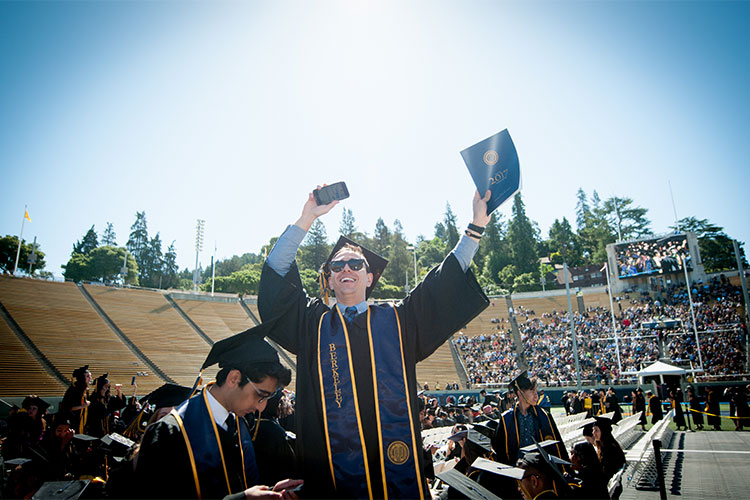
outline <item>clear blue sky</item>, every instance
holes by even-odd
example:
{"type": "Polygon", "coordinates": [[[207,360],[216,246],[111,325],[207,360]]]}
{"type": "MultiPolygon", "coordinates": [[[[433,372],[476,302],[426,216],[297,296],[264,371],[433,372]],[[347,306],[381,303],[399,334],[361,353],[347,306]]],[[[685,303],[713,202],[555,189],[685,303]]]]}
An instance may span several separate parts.
{"type": "MultiPolygon", "coordinates": [[[[110,221],[122,246],[138,211],[146,211],[150,234],[160,233],[165,248],[174,239],[181,268],[194,266],[195,219],[206,219],[206,245],[200,261],[206,266],[216,241],[218,258],[255,251],[296,219],[308,192],[318,183],[346,180],[353,196],[340,206],[352,209],[359,228],[371,234],[379,215],[390,225],[399,218],[409,239],[431,234],[449,202],[463,224],[469,220],[473,185],[458,151],[507,127],[519,152],[527,210],[546,236],[552,220],[566,216],[573,222],[576,190],[629,197],[648,209],[654,232],[664,232],[674,219],[668,184],[672,183],[678,215],[708,218],[739,240],[750,241],[747,194],[750,183],[750,2],[501,2],[497,1],[343,2],[295,1],[239,2],[134,1],[120,2],[23,2],[0,2],[0,164],[4,191],[0,204],[0,234],[18,234],[25,203],[33,220],[24,227],[24,239],[38,238],[50,269],[59,277],[73,245],[93,223],[100,235],[110,221]]],[[[324,218],[331,240],[339,229],[341,207],[324,218]]]]}

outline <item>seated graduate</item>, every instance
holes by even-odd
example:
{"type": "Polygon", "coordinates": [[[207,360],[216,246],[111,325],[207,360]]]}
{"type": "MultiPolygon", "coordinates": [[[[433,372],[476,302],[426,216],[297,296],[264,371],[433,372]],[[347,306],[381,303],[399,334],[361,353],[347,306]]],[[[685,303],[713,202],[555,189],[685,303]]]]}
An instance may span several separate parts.
{"type": "Polygon", "coordinates": [[[271,397],[291,380],[291,371],[280,364],[277,352],[263,339],[267,329],[265,324],[214,344],[201,370],[218,362],[220,368],[215,381],[147,429],[140,448],[136,470],[136,479],[141,495],[148,498],[280,498],[292,499],[297,498],[292,489],[303,483],[297,480],[282,481],[271,487],[258,485],[258,471],[250,431],[243,417],[250,412],[263,410],[271,397]]]}
{"type": "Polygon", "coordinates": [[[556,498],[560,498],[558,491],[560,488],[559,480],[556,486],[556,482],[560,473],[554,469],[552,465],[539,452],[526,453],[523,458],[518,461],[517,467],[525,471],[524,475],[518,481],[518,488],[525,500],[538,500],[556,498]]]}
{"type": "Polygon", "coordinates": [[[567,478],[573,492],[573,498],[590,499],[604,499],[609,498],[607,487],[607,483],[602,474],[601,464],[596,450],[592,444],[588,442],[580,442],[571,449],[570,454],[573,472],[567,478]]]}
{"type": "Polygon", "coordinates": [[[604,480],[608,482],[610,478],[622,468],[626,461],[624,452],[612,433],[612,422],[610,418],[596,416],[593,428],[593,436],[602,467],[604,480]]]}
{"type": "Polygon", "coordinates": [[[297,357],[297,409],[306,419],[304,430],[299,430],[296,445],[305,481],[303,495],[315,498],[384,498],[425,498],[430,495],[423,473],[422,445],[418,419],[416,363],[426,358],[490,304],[469,268],[488,218],[487,211],[488,190],[483,199],[477,192],[473,200],[473,222],[455,247],[438,267],[434,268],[403,300],[395,304],[369,305],[367,299],[387,263],[385,259],[342,237],[322,267],[321,279],[336,295],[337,304],[331,308],[323,300],[307,297],[294,259],[299,245],[314,221],[331,210],[336,202],[319,206],[310,192],[298,222],[287,227],[268,256],[261,275],[258,299],[259,312],[264,322],[274,318],[279,323],[267,335],[297,357]]]}

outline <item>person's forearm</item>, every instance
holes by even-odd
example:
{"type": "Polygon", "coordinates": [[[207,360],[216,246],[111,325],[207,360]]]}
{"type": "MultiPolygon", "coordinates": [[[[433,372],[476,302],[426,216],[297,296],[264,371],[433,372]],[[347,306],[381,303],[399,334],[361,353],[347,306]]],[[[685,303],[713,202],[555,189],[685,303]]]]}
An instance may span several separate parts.
{"type": "Polygon", "coordinates": [[[479,246],[479,242],[465,235],[463,235],[452,251],[459,263],[463,271],[466,272],[469,268],[472,260],[479,246]]]}
{"type": "Polygon", "coordinates": [[[279,238],[268,256],[266,262],[275,272],[282,276],[286,275],[294,261],[298,248],[306,234],[306,230],[296,224],[288,226],[279,238]]]}

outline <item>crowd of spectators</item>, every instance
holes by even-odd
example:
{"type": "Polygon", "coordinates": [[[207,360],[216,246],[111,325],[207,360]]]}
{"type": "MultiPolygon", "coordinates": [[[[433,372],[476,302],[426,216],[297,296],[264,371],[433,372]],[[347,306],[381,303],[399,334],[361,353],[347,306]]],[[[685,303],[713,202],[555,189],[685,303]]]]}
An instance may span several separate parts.
{"type": "MultiPolygon", "coordinates": [[[[658,296],[646,295],[618,297],[615,307],[618,341],[614,340],[611,314],[608,308],[587,308],[585,314],[573,313],[582,381],[594,384],[623,382],[643,367],[659,359],[661,343],[664,357],[681,366],[699,368],[701,360],[707,380],[745,373],[744,326],[740,315],[741,291],[723,279],[717,279],[708,284],[694,283],[691,290],[700,345],[700,354],[697,348],[687,292],[684,285],[673,285],[658,296]],[[622,372],[618,369],[618,349],[622,372]]],[[[567,311],[554,311],[537,316],[534,311],[518,307],[515,314],[521,336],[524,356],[531,370],[543,385],[557,386],[575,383],[576,369],[567,311]]],[[[461,356],[471,383],[475,385],[498,385],[507,383],[518,368],[517,354],[512,339],[510,323],[504,318],[493,318],[490,332],[471,337],[459,334],[454,342],[461,356]]]]}

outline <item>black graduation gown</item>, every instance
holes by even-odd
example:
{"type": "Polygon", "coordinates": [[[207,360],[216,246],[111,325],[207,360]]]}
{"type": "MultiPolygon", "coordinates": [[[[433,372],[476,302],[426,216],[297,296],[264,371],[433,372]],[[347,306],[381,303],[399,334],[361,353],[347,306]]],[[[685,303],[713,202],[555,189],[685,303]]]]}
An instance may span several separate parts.
{"type": "Polygon", "coordinates": [[[713,389],[709,391],[707,398],[707,406],[706,413],[711,414],[707,416],[707,423],[708,425],[717,427],[721,426],[720,409],[720,394],[718,390],[713,389]]]}
{"type": "Polygon", "coordinates": [[[115,396],[107,396],[102,398],[92,399],[88,411],[86,430],[86,434],[96,437],[102,437],[106,435],[110,432],[110,420],[116,411],[124,408],[125,404],[124,398],[119,398],[115,396]]]}
{"type": "MultiPolygon", "coordinates": [[[[183,435],[176,420],[172,414],[168,414],[160,420],[148,427],[144,435],[139,452],[135,474],[139,498],[158,499],[167,498],[184,499],[197,498],[194,479],[188,452],[183,435]]],[[[218,430],[225,456],[228,477],[234,494],[226,497],[225,491],[219,492],[206,490],[206,485],[202,484],[201,498],[232,498],[232,497],[243,498],[244,486],[242,475],[241,457],[238,442],[230,434],[219,427],[218,430]]],[[[244,420],[240,418],[240,425],[244,425],[244,420]]],[[[223,475],[223,470],[216,473],[223,475]]]]}
{"type": "Polygon", "coordinates": [[[701,427],[704,423],[703,411],[703,407],[700,399],[696,394],[693,397],[689,399],[690,406],[693,422],[696,426],[700,425],[701,427]]]}
{"type": "Polygon", "coordinates": [[[649,410],[652,416],[651,423],[654,424],[663,418],[663,414],[661,402],[657,396],[653,395],[649,398],[648,404],[649,410]]]}
{"type": "Polygon", "coordinates": [[[618,472],[626,462],[625,454],[617,441],[613,440],[603,444],[601,451],[601,462],[604,480],[608,482],[614,474],[618,472]]]}
{"type": "Polygon", "coordinates": [[[645,397],[641,394],[637,394],[634,399],[633,406],[633,413],[642,412],[639,420],[641,425],[645,425],[647,423],[646,412],[646,408],[645,397]]]}
{"type": "Polygon", "coordinates": [[[255,453],[259,474],[259,484],[271,486],[284,479],[297,477],[294,451],[287,439],[286,432],[276,419],[261,418],[255,421],[252,433],[255,453]]]}
{"type": "MultiPolygon", "coordinates": [[[[266,264],[262,271],[258,299],[258,309],[264,323],[274,318],[277,322],[267,335],[290,352],[297,355],[296,397],[296,413],[301,424],[296,441],[296,450],[305,483],[303,491],[307,498],[329,498],[337,496],[331,478],[326,448],[317,363],[317,331],[320,317],[330,309],[321,299],[307,297],[295,263],[283,278],[266,264]]],[[[403,340],[404,361],[408,387],[411,394],[415,396],[419,387],[416,380],[416,364],[430,355],[454,333],[463,327],[489,305],[489,301],[482,291],[471,271],[464,272],[452,252],[439,266],[431,270],[421,283],[402,301],[396,304],[403,340]]],[[[376,421],[366,314],[359,314],[348,327],[351,343],[351,353],[358,392],[359,407],[372,477],[380,477],[380,455],[376,421]]],[[[417,447],[421,448],[420,424],[416,397],[411,397],[411,416],[417,439],[417,447]]],[[[383,497],[381,481],[373,481],[373,496],[383,497]]],[[[418,454],[417,458],[421,469],[423,465],[422,455],[418,454]]]]}
{"type": "Polygon", "coordinates": [[[612,419],[612,423],[615,424],[622,420],[622,412],[616,395],[612,394],[606,396],[605,401],[605,406],[606,412],[613,412],[615,413],[612,419]]]}

